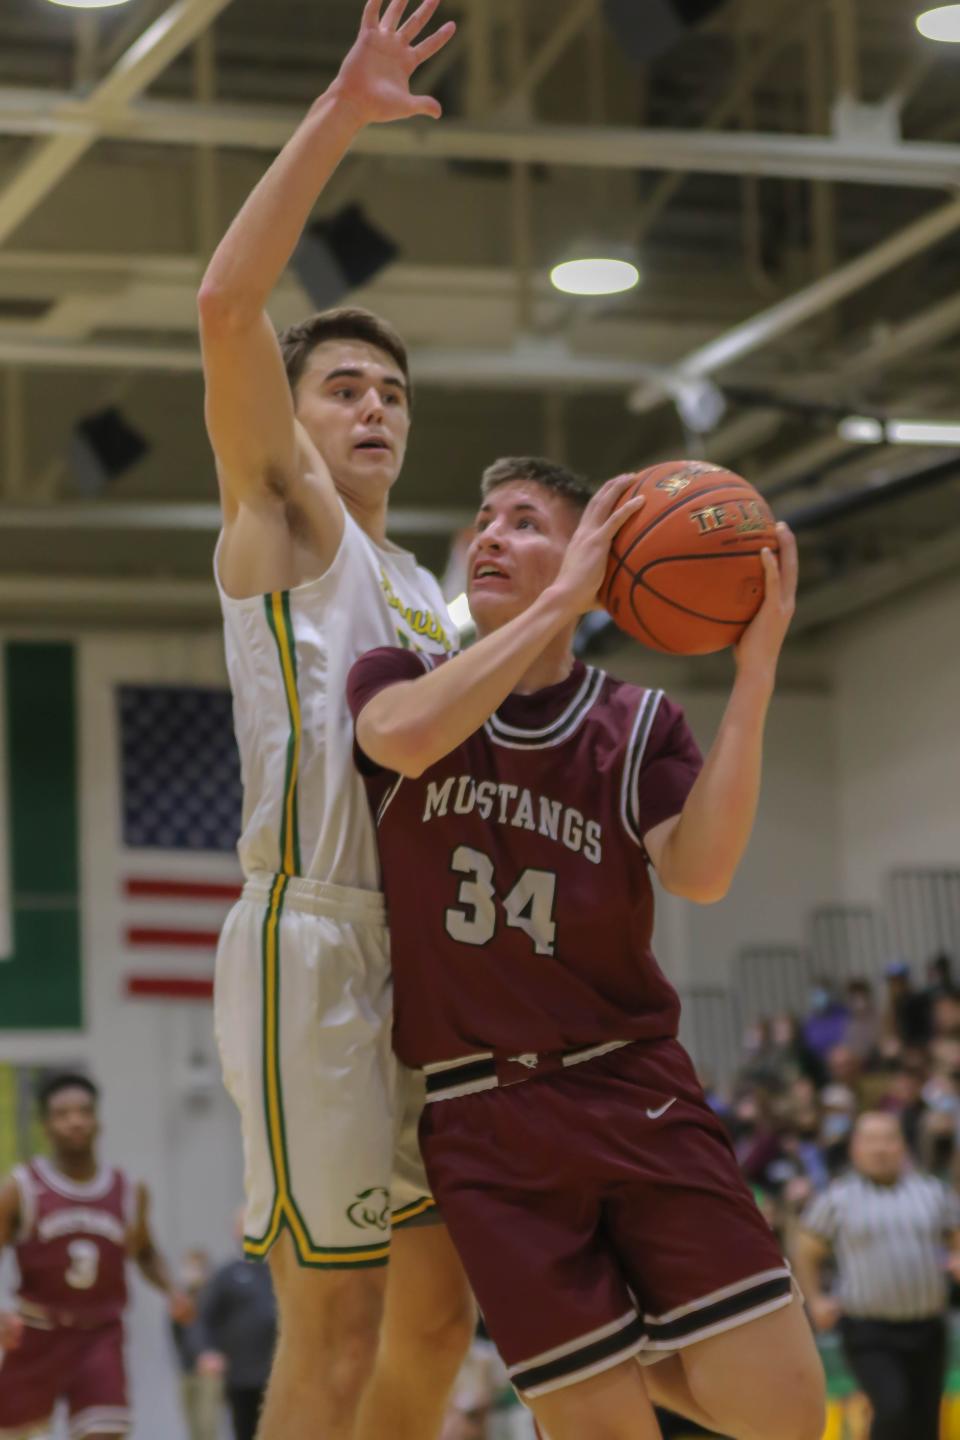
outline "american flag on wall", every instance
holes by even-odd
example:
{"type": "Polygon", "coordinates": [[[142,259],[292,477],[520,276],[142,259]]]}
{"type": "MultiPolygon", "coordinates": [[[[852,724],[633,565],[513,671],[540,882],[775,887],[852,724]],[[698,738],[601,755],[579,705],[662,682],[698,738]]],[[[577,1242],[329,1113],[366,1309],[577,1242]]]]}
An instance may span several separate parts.
{"type": "Polygon", "coordinates": [[[126,989],[130,996],[179,999],[206,999],[212,994],[213,958],[222,922],[241,889],[242,878],[234,850],[241,826],[242,795],[239,758],[233,729],[231,699],[226,689],[151,685],[118,685],[116,695],[120,757],[122,846],[120,854],[124,950],[128,958],[126,989]]]}

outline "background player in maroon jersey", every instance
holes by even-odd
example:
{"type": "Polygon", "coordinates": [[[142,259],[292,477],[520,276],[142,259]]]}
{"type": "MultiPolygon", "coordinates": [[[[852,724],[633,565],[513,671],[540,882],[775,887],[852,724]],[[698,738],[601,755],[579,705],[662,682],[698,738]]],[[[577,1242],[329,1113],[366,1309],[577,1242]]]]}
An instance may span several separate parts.
{"type": "Polygon", "coordinates": [[[578,617],[595,603],[612,537],[636,505],[614,508],[632,479],[610,481],[593,500],[576,478],[544,461],[507,461],[489,470],[468,564],[471,606],[482,638],[470,651],[434,668],[411,653],[377,650],[356,663],[350,685],[361,762],[377,812],[396,990],[395,1045],[403,1061],[427,1071],[428,1101],[420,1136],[431,1182],[512,1379],[554,1440],[635,1440],[658,1433],[649,1395],[738,1440],[820,1440],[824,1417],[823,1373],[785,1261],[739,1174],[731,1149],[676,1038],[679,1001],[653,957],[651,864],[665,889],[702,904],[724,896],[748,843],[758,801],[763,733],[779,654],[794,607],[798,558],[793,536],[781,526],[779,561],[765,552],[766,599],[736,650],[736,676],[724,718],[704,763],[679,709],[659,693],[619,682],[574,660],[572,641],[578,617]]]}
{"type": "Polygon", "coordinates": [[[57,1400],[67,1401],[71,1440],[95,1440],[129,1433],[130,1422],[124,1361],[122,1317],[127,1303],[126,1261],[132,1258],[148,1281],[167,1296],[174,1319],[190,1319],[191,1301],[174,1288],[165,1262],[154,1243],[149,1222],[149,1197],[144,1185],[133,1185],[121,1170],[100,1167],[95,1154],[99,1127],[96,1086],[83,1075],[62,1074],[44,1083],[38,1098],[52,1154],[17,1167],[0,1188],[0,1247],[13,1246],[20,1277],[16,1313],[0,1317],[0,1333],[0,1436],[14,1440],[45,1433],[57,1400]]]}

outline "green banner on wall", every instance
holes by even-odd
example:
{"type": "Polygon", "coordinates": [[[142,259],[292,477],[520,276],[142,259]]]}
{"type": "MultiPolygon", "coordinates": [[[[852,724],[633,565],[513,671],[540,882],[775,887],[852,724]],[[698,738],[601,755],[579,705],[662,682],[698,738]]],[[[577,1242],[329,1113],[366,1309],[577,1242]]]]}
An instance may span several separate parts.
{"type": "Polygon", "coordinates": [[[0,961],[0,1030],[80,1029],[82,1021],[76,708],[74,648],[68,644],[12,642],[5,645],[6,819],[10,877],[10,953],[0,961]]]}

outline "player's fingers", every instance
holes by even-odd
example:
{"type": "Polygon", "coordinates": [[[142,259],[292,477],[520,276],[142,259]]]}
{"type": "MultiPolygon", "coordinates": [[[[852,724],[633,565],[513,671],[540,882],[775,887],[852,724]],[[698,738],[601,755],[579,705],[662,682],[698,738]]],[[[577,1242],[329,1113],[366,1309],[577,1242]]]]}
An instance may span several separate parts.
{"type": "Polygon", "coordinates": [[[382,22],[389,30],[395,30],[399,25],[408,4],[408,0],[391,0],[382,18],[382,22]]]}
{"type": "Polygon", "coordinates": [[[382,0],[367,0],[361,19],[361,30],[369,30],[374,28],[378,25],[382,0]]]}
{"type": "Polygon", "coordinates": [[[585,514],[599,523],[604,523],[615,509],[625,494],[636,482],[636,474],[625,474],[609,480],[603,484],[590,501],[585,514]]]}
{"type": "Polygon", "coordinates": [[[799,562],[797,540],[787,524],[780,522],[777,526],[779,549],[779,563],[781,594],[782,602],[791,608],[795,605],[798,582],[799,562]]]}
{"type": "Polygon", "coordinates": [[[768,603],[780,606],[781,588],[780,572],[775,553],[768,547],[763,547],[761,553],[765,582],[765,599],[768,603]]]}
{"type": "Polygon", "coordinates": [[[401,39],[406,43],[411,44],[424,29],[438,8],[441,0],[423,0],[423,2],[404,23],[398,32],[401,39]]]}
{"type": "Polygon", "coordinates": [[[626,500],[616,508],[604,527],[610,538],[617,534],[624,524],[646,504],[646,496],[640,495],[626,500]]]}
{"type": "Polygon", "coordinates": [[[413,97],[413,104],[409,112],[409,116],[423,116],[434,119],[440,119],[442,115],[442,107],[439,101],[432,97],[413,97]]]}
{"type": "Polygon", "coordinates": [[[457,29],[456,21],[448,21],[433,34],[416,46],[412,47],[412,55],[417,65],[420,65],[443,49],[453,37],[457,29]]]}

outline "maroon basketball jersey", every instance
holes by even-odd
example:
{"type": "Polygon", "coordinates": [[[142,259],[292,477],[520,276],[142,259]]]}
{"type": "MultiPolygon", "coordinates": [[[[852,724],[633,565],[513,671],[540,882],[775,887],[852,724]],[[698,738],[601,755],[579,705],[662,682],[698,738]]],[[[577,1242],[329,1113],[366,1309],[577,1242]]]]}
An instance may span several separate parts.
{"type": "Polygon", "coordinates": [[[47,1159],[38,1158],[13,1170],[20,1194],[21,1226],[14,1248],[20,1274],[19,1299],[56,1315],[104,1322],[121,1316],[127,1301],[126,1271],[127,1237],[133,1218],[133,1188],[121,1170],[102,1170],[91,1182],[76,1182],[61,1174],[47,1159]]]}
{"type": "MultiPolygon", "coordinates": [[[[654,905],[643,834],[680,811],[703,761],[680,710],[661,693],[628,685],[577,662],[566,681],[530,695],[511,695],[482,729],[416,780],[376,771],[365,776],[377,824],[390,926],[395,988],[395,1050],[406,1064],[417,1067],[483,1051],[507,1055],[553,1052],[615,1041],[675,1035],[680,1002],[650,951],[654,905]]],[[[349,696],[354,717],[383,686],[420,675],[428,660],[400,650],[376,650],[361,658],[350,673],[349,696]]]]}

